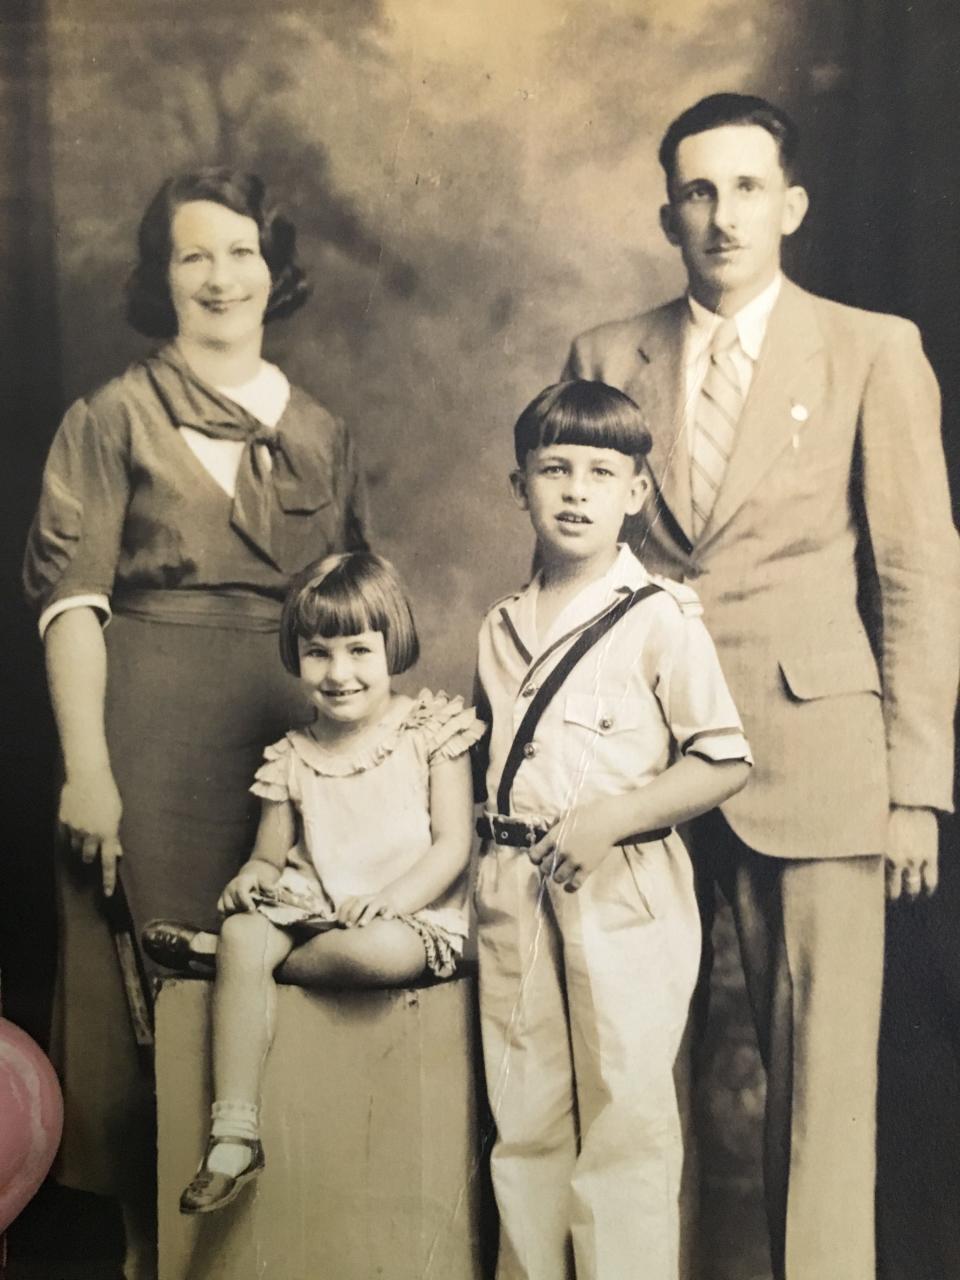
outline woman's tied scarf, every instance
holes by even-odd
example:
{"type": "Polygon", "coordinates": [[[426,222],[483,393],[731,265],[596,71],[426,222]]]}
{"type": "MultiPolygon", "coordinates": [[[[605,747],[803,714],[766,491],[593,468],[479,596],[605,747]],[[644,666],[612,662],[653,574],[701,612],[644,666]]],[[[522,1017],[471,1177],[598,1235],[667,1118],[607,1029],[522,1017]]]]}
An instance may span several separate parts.
{"type": "Polygon", "coordinates": [[[250,545],[282,571],[294,571],[302,554],[302,530],[290,527],[289,515],[312,513],[330,502],[329,463],[319,450],[311,450],[279,429],[267,427],[244,408],[195,376],[170,346],[144,361],[152,385],[174,426],[187,426],[211,438],[239,441],[245,444],[239,465],[230,524],[250,545]],[[265,454],[255,446],[264,445],[269,454],[270,466],[265,466],[265,454]]]}

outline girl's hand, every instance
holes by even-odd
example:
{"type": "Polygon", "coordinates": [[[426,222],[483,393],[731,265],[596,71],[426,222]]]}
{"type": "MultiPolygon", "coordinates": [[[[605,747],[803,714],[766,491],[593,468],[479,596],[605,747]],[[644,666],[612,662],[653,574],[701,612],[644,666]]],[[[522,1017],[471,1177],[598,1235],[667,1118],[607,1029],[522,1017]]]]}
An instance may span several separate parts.
{"type": "Polygon", "coordinates": [[[69,773],[61,792],[58,816],[61,832],[73,851],[80,855],[87,866],[100,857],[103,892],[108,898],[114,891],[117,875],[117,864],[123,853],[118,833],[122,809],[122,802],[111,770],[106,766],[87,772],[69,773]]]}
{"type": "Polygon", "coordinates": [[[281,873],[280,867],[257,860],[252,860],[245,864],[233,879],[227,884],[218,901],[218,909],[222,915],[227,915],[242,912],[251,912],[255,910],[253,894],[266,892],[277,882],[281,873]]]}
{"type": "Polygon", "coordinates": [[[535,845],[528,852],[531,861],[540,868],[542,874],[572,892],[580,888],[587,877],[609,853],[616,840],[616,833],[611,830],[602,804],[589,804],[572,809],[535,845]]]}
{"type": "Polygon", "coordinates": [[[337,913],[337,920],[346,927],[358,926],[363,927],[377,918],[388,919],[396,919],[396,911],[387,897],[382,894],[350,896],[341,903],[337,913]]]}

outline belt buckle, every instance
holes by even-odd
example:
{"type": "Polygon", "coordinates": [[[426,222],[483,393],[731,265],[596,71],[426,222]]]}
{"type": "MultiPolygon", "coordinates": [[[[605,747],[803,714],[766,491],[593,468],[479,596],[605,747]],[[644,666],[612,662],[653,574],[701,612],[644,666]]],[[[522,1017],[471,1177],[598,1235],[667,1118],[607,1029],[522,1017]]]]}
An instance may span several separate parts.
{"type": "Polygon", "coordinates": [[[506,818],[498,816],[490,819],[491,828],[494,841],[501,846],[530,848],[537,843],[538,835],[538,829],[535,823],[521,818],[506,818]]]}
{"type": "Polygon", "coordinates": [[[496,817],[491,820],[491,825],[494,839],[496,843],[502,846],[508,845],[510,841],[510,822],[496,817]]]}

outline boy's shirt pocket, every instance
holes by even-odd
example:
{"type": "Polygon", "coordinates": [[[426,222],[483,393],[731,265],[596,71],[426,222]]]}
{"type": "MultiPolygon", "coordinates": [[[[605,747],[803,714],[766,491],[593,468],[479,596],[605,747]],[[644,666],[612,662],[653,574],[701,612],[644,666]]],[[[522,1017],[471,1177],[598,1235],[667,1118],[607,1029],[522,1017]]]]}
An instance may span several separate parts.
{"type": "Polygon", "coordinates": [[[564,764],[570,778],[579,780],[591,791],[618,791],[634,787],[662,770],[668,763],[670,740],[659,706],[652,696],[619,696],[601,693],[569,692],[563,699],[564,764]]]}

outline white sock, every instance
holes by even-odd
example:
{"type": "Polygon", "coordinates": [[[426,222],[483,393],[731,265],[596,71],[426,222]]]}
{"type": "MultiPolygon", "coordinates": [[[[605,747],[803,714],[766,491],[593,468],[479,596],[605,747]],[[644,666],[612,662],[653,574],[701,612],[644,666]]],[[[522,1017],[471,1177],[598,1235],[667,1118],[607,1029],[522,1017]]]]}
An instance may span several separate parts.
{"type": "Polygon", "coordinates": [[[252,1163],[253,1154],[249,1147],[232,1139],[257,1139],[259,1135],[259,1105],[241,1102],[215,1101],[211,1109],[211,1137],[216,1140],[206,1163],[207,1170],[236,1178],[252,1163]]]}

